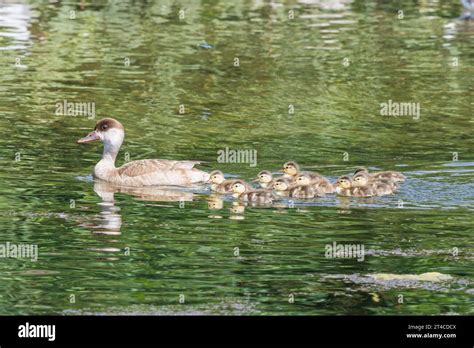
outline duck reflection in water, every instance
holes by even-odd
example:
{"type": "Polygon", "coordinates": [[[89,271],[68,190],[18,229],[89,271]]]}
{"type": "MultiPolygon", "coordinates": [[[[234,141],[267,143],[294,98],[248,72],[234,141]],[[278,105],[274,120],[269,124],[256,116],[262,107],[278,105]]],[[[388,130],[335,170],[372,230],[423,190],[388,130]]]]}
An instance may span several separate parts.
{"type": "Polygon", "coordinates": [[[120,230],[122,223],[120,212],[120,208],[115,205],[115,193],[122,193],[134,196],[137,200],[159,202],[180,202],[193,201],[194,196],[193,192],[185,191],[181,191],[176,187],[160,187],[156,186],[136,187],[125,187],[101,180],[95,178],[94,183],[94,191],[101,199],[99,206],[101,207],[100,220],[96,225],[92,226],[95,230],[95,234],[120,235],[120,230]]]}

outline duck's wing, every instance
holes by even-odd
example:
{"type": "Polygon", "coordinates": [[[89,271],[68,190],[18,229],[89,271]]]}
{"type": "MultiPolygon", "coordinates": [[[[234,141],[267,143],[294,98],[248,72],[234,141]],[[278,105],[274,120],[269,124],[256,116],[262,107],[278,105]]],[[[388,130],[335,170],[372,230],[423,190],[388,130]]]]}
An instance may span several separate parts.
{"type": "Polygon", "coordinates": [[[180,161],[170,160],[148,159],[144,160],[138,160],[127,163],[119,168],[118,167],[118,172],[120,176],[124,176],[133,177],[160,171],[185,170],[191,170],[196,165],[202,163],[198,161],[180,161]]]}

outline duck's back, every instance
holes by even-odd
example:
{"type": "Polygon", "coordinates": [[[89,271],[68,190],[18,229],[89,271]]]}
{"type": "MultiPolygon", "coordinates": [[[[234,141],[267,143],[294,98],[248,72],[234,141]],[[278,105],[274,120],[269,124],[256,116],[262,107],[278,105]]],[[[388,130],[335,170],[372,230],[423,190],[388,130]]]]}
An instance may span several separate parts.
{"type": "Polygon", "coordinates": [[[178,161],[170,160],[144,159],[130,162],[116,169],[116,174],[112,181],[125,185],[132,186],[170,185],[189,185],[209,180],[209,174],[193,167],[201,162],[194,161],[178,161]]]}

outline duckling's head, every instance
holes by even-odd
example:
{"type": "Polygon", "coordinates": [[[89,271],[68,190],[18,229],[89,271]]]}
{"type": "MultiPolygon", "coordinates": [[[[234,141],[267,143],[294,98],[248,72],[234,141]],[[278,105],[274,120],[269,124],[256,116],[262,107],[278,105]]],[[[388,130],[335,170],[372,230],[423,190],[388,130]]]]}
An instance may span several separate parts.
{"type": "Polygon", "coordinates": [[[368,169],[364,167],[360,167],[356,168],[356,169],[353,174],[355,175],[359,173],[367,173],[368,175],[368,169]]]}
{"type": "Polygon", "coordinates": [[[234,193],[241,194],[245,192],[246,190],[246,185],[244,181],[242,180],[236,180],[232,186],[232,190],[234,193]]]}
{"type": "Polygon", "coordinates": [[[293,176],[297,175],[300,169],[299,170],[299,165],[295,162],[288,162],[283,165],[282,171],[287,174],[293,176]]]}
{"type": "Polygon", "coordinates": [[[311,181],[310,177],[308,175],[302,174],[298,174],[296,178],[296,183],[299,185],[310,185],[311,181]]]}
{"type": "Polygon", "coordinates": [[[253,181],[257,181],[261,183],[267,183],[271,182],[273,177],[271,172],[265,170],[258,173],[257,178],[253,181]]]}
{"type": "Polygon", "coordinates": [[[224,182],[225,178],[223,172],[219,170],[214,170],[208,175],[210,175],[209,182],[213,183],[214,184],[220,184],[224,182]]]}
{"type": "Polygon", "coordinates": [[[124,139],[124,128],[122,124],[118,121],[112,118],[105,118],[98,121],[93,131],[91,132],[85,137],[77,141],[78,144],[87,143],[101,140],[104,144],[105,150],[106,152],[111,150],[118,151],[124,139]]]}
{"type": "Polygon", "coordinates": [[[351,178],[348,176],[342,176],[337,179],[336,185],[339,187],[344,188],[346,189],[351,187],[351,178]]]}
{"type": "Polygon", "coordinates": [[[360,171],[352,177],[352,186],[360,187],[362,186],[366,186],[369,180],[369,176],[367,172],[361,171],[360,171]]]}
{"type": "Polygon", "coordinates": [[[290,187],[290,180],[289,180],[286,178],[280,178],[276,180],[273,186],[275,190],[280,191],[285,191],[289,189],[290,187]]]}

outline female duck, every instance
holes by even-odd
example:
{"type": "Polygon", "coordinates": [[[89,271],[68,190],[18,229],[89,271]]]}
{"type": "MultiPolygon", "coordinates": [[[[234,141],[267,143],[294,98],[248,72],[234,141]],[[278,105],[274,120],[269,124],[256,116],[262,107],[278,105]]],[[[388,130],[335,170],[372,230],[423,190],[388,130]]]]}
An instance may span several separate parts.
{"type": "Polygon", "coordinates": [[[201,162],[195,161],[183,161],[152,159],[139,160],[130,162],[118,168],[115,167],[115,160],[124,139],[124,128],[120,122],[112,118],[106,118],[97,122],[94,130],[85,137],[79,140],[78,143],[87,143],[101,140],[104,144],[104,148],[102,159],[98,162],[94,168],[93,176],[105,181],[127,186],[175,185],[184,186],[205,182],[209,180],[209,174],[193,167],[201,162]]]}

